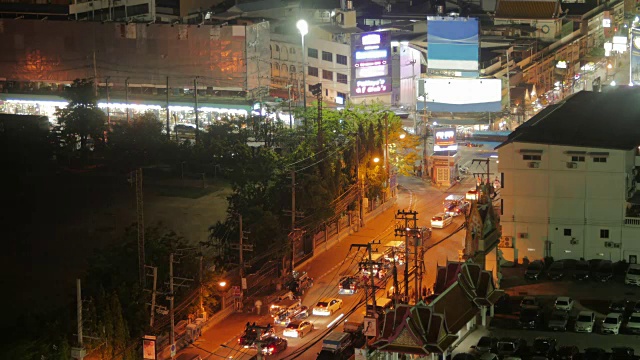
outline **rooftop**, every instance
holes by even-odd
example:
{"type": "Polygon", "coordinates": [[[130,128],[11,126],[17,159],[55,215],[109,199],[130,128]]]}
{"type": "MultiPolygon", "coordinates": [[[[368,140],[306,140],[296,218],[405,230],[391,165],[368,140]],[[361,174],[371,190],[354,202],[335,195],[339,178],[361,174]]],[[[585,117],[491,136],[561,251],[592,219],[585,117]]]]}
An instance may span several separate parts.
{"type": "Polygon", "coordinates": [[[528,19],[550,19],[558,16],[560,8],[558,0],[499,0],[497,4],[495,18],[528,19]]]}
{"type": "Polygon", "coordinates": [[[593,92],[581,91],[559,103],[549,106],[526,122],[509,135],[508,140],[501,144],[496,149],[513,142],[536,143],[541,144],[628,150],[636,148],[640,143],[640,129],[637,125],[640,114],[640,87],[619,86],[609,87],[603,92],[593,92]]]}

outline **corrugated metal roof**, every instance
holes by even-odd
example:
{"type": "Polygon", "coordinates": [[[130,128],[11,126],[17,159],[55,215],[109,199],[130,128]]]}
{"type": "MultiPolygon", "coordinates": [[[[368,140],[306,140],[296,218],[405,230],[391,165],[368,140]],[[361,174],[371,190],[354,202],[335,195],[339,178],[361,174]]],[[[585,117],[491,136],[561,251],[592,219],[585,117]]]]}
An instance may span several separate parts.
{"type": "Polygon", "coordinates": [[[496,10],[495,18],[537,19],[550,19],[556,17],[558,12],[559,6],[557,1],[513,1],[499,1],[496,10]]]}

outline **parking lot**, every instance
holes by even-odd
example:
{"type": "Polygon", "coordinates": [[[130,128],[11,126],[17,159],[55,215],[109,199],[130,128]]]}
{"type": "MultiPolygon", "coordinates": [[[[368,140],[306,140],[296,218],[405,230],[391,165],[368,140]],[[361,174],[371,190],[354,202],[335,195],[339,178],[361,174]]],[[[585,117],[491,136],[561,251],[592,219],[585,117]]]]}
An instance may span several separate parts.
{"type": "Polygon", "coordinates": [[[592,278],[580,281],[574,279],[570,268],[562,279],[553,281],[544,273],[536,280],[525,280],[525,267],[521,265],[513,268],[503,268],[501,286],[510,297],[509,306],[503,308],[490,322],[489,329],[479,329],[473,332],[457,346],[453,354],[469,352],[471,346],[476,344],[481,336],[522,338],[530,347],[536,337],[551,337],[556,339],[558,346],[575,345],[582,351],[590,347],[602,348],[608,352],[614,347],[632,347],[636,355],[640,354],[640,336],[627,333],[624,328],[635,302],[640,301],[640,287],[624,285],[624,271],[618,269],[612,278],[606,282],[596,281],[592,278]],[[520,302],[524,296],[533,296],[540,302],[543,314],[543,322],[534,330],[523,330],[519,322],[520,310],[520,302]],[[547,326],[555,300],[558,296],[568,296],[575,300],[574,305],[570,312],[566,331],[556,331],[548,330],[547,326]],[[628,304],[619,335],[604,335],[600,333],[603,319],[609,312],[612,301],[627,300],[628,304]],[[574,331],[574,323],[579,312],[584,310],[595,312],[596,320],[593,333],[578,333],[574,331]]]}

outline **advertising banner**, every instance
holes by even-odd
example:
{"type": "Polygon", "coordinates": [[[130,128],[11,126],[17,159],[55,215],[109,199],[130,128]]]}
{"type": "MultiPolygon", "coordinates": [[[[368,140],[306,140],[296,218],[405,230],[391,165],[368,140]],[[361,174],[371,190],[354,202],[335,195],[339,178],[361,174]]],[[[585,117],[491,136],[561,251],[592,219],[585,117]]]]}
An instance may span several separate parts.
{"type": "Polygon", "coordinates": [[[418,86],[417,103],[417,107],[418,111],[422,111],[426,105],[428,110],[435,112],[494,112],[501,111],[502,107],[502,81],[499,79],[480,79],[458,78],[445,79],[439,78],[427,79],[418,80],[424,83],[418,86]],[[420,93],[420,89],[423,89],[423,93],[420,93]]]}
{"type": "Polygon", "coordinates": [[[630,71],[631,75],[631,82],[635,85],[640,85],[640,28],[633,28],[632,31],[630,51],[631,51],[630,71]]]}
{"type": "Polygon", "coordinates": [[[146,360],[156,360],[156,336],[153,336],[147,335],[143,337],[143,359],[146,360]]]}
{"type": "Polygon", "coordinates": [[[351,75],[351,97],[374,95],[391,92],[392,88],[391,65],[391,53],[390,38],[388,33],[369,32],[370,33],[353,34],[351,43],[353,64],[351,75]]]}
{"type": "Polygon", "coordinates": [[[455,128],[436,128],[434,131],[435,136],[434,145],[434,152],[443,151],[453,151],[457,150],[456,133],[455,128]]]}
{"type": "Polygon", "coordinates": [[[479,23],[477,18],[445,17],[427,17],[427,34],[428,48],[427,57],[429,69],[473,71],[477,72],[479,67],[479,23]]]}

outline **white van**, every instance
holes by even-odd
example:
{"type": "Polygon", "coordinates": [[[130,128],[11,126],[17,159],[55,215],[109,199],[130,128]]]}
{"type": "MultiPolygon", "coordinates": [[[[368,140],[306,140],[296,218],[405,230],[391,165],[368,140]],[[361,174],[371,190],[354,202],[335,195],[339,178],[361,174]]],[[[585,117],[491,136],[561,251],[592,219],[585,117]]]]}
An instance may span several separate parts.
{"type": "Polygon", "coordinates": [[[434,228],[444,228],[450,224],[451,224],[453,219],[449,214],[445,213],[439,213],[437,214],[431,218],[431,227],[434,228]]]}
{"type": "Polygon", "coordinates": [[[626,272],[625,279],[625,284],[632,285],[640,285],[640,264],[630,264],[626,272]]]}

